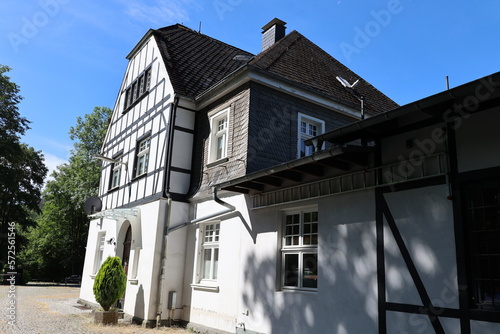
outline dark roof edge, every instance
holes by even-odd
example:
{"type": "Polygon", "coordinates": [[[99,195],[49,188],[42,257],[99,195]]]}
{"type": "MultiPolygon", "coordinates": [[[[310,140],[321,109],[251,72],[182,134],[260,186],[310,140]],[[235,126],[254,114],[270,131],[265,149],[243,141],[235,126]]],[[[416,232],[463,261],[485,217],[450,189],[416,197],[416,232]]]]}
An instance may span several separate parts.
{"type": "Polygon", "coordinates": [[[153,29],[149,29],[146,33],[141,39],[134,47],[129,53],[126,57],[127,60],[130,60],[133,56],[144,44],[152,35],[154,31],[153,29]]]}
{"type": "MultiPolygon", "coordinates": [[[[354,118],[360,117],[356,111],[360,107],[347,101],[336,98],[330,95],[315,89],[307,85],[298,83],[285,77],[269,72],[250,64],[245,64],[240,67],[228,75],[223,79],[195,97],[194,101],[198,101],[206,97],[211,93],[218,90],[222,87],[229,86],[232,80],[239,80],[246,75],[248,80],[243,80],[241,84],[251,81],[262,84],[264,83],[250,76],[251,73],[255,73],[276,82],[288,85],[316,97],[310,99],[319,101],[321,99],[329,100],[333,103],[345,106],[349,111],[345,111],[337,110],[344,115],[354,118]]],[[[320,102],[316,102],[316,103],[325,105],[320,102]]],[[[372,115],[371,111],[369,114],[372,115]]]]}
{"type": "Polygon", "coordinates": [[[260,177],[267,176],[278,172],[287,170],[301,166],[311,162],[318,161],[326,158],[340,155],[346,152],[351,151],[353,146],[335,146],[330,149],[319,152],[315,154],[276,165],[269,168],[254,172],[238,178],[215,185],[214,187],[220,190],[221,189],[232,186],[245,181],[250,181],[256,179],[260,177]]]}
{"type": "MultiPolygon", "coordinates": [[[[336,138],[360,131],[382,123],[388,121],[420,111],[426,107],[461,98],[463,98],[462,103],[468,96],[475,96],[479,99],[477,90],[486,82],[489,86],[496,87],[500,87],[500,71],[484,77],[464,84],[448,90],[441,92],[394,109],[351,124],[310,139],[306,141],[306,145],[312,145],[312,140],[328,141],[332,142],[336,138]]],[[[487,100],[491,95],[486,98],[482,100],[487,100]]]]}

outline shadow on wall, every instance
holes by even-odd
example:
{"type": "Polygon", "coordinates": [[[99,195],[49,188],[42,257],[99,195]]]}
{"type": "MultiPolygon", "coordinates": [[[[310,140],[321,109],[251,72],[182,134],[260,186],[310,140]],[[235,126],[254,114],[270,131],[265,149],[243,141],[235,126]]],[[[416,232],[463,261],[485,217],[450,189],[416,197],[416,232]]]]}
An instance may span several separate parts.
{"type": "Polygon", "coordinates": [[[134,314],[134,318],[138,320],[148,320],[145,319],[145,315],[144,308],[145,310],[144,294],[144,290],[142,284],[141,284],[138,289],[136,296],[136,300],[134,314]]]}
{"type": "MultiPolygon", "coordinates": [[[[252,251],[248,253],[245,262],[242,302],[243,314],[238,317],[238,327],[244,327],[251,332],[303,334],[308,333],[376,333],[378,320],[377,302],[376,250],[375,222],[369,222],[335,225],[323,217],[321,221],[318,257],[318,292],[288,291],[280,289],[280,255],[277,237],[274,239],[277,251],[273,252],[269,245],[259,244],[261,233],[264,240],[269,241],[265,234],[272,231],[275,235],[277,224],[272,224],[267,217],[272,215],[261,210],[258,214],[251,214],[252,239],[258,240],[252,251]],[[264,254],[266,248],[268,254],[264,254]]],[[[279,221],[279,212],[275,216],[279,221]]]]}

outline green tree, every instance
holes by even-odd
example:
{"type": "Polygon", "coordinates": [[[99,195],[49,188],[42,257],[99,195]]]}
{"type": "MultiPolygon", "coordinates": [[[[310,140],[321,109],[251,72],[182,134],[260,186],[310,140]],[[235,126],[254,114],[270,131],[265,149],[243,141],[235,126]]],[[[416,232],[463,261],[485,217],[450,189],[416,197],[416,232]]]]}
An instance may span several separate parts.
{"type": "Polygon", "coordinates": [[[93,287],[93,291],[96,301],[100,304],[104,311],[109,311],[110,307],[120,298],[122,297],[125,292],[126,286],[126,275],[123,268],[121,260],[119,257],[108,257],[103,263],[96,276],[93,287]]]}
{"type": "MultiPolygon", "coordinates": [[[[22,231],[25,227],[35,225],[33,212],[38,212],[44,179],[47,173],[47,169],[44,164],[43,156],[40,151],[36,151],[31,147],[20,142],[20,138],[29,128],[29,121],[20,115],[18,105],[22,99],[19,87],[5,74],[11,70],[6,66],[0,65],[0,236],[0,249],[7,250],[7,232],[9,223],[15,223],[15,231],[22,231]]],[[[21,234],[16,234],[16,251],[23,247],[24,241],[21,234]]],[[[0,264],[2,268],[6,262],[7,252],[2,250],[0,257],[0,264]]]]}
{"type": "Polygon", "coordinates": [[[89,196],[97,195],[101,168],[101,162],[93,157],[99,152],[102,145],[112,111],[111,109],[103,107],[96,107],[93,112],[77,119],[76,126],[69,129],[70,138],[75,141],[68,163],[58,166],[56,171],[52,173],[53,180],[48,182],[43,194],[44,204],[42,212],[37,221],[38,226],[30,231],[28,237],[30,241],[29,247],[21,254],[21,258],[28,267],[32,276],[40,278],[60,278],[67,275],[82,273],[89,220],[84,210],[84,202],[89,196]]]}

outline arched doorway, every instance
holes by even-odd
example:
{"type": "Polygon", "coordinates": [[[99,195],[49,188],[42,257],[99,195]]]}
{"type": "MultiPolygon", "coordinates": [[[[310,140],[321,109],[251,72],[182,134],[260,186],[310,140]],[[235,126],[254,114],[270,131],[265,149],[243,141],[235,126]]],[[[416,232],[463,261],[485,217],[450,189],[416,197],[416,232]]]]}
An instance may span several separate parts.
{"type": "MultiPolygon", "coordinates": [[[[132,237],[131,239],[132,230],[130,224],[129,225],[126,231],[123,243],[123,249],[121,258],[122,260],[122,264],[126,275],[128,278],[128,270],[130,257],[131,243],[132,237]]],[[[125,290],[123,297],[119,299],[117,303],[117,307],[121,309],[123,309],[125,300],[126,292],[125,290]]]]}
{"type": "Polygon", "coordinates": [[[130,257],[131,243],[131,235],[132,231],[131,230],[131,226],[129,225],[127,230],[125,236],[123,244],[122,262],[124,269],[125,273],[128,277],[128,270],[130,257]]]}

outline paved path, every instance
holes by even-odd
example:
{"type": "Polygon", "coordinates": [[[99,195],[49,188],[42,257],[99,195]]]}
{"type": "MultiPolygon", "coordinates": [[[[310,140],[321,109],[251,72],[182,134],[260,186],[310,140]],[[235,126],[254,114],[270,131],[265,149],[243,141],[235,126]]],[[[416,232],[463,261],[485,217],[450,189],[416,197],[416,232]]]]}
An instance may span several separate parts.
{"type": "Polygon", "coordinates": [[[0,314],[0,332],[5,333],[35,334],[50,333],[92,333],[92,331],[85,329],[85,324],[91,321],[90,310],[82,308],[76,303],[79,293],[79,288],[67,286],[33,286],[29,285],[25,286],[17,286],[11,287],[3,284],[0,288],[1,309],[0,314]]]}
{"type": "MultiPolygon", "coordinates": [[[[111,333],[150,334],[157,333],[157,330],[144,328],[123,323],[116,327],[104,326],[93,324],[93,316],[90,309],[84,308],[77,303],[80,287],[49,285],[40,285],[14,286],[12,291],[9,285],[0,285],[0,334],[88,334],[111,333]]],[[[176,334],[188,333],[184,330],[163,328],[159,331],[163,334],[169,333],[176,334]]]]}

